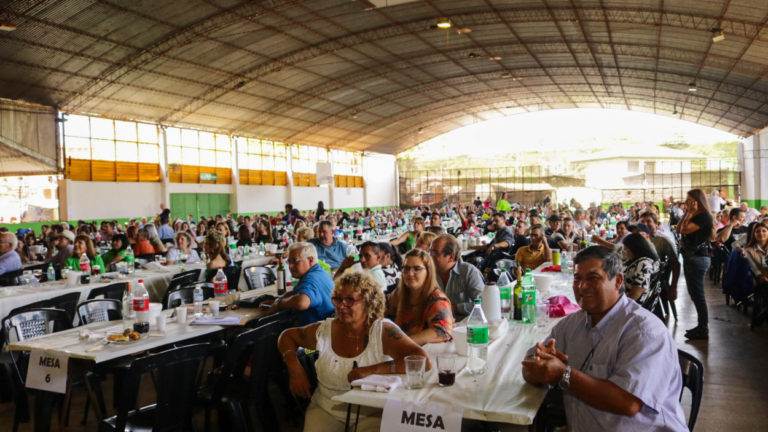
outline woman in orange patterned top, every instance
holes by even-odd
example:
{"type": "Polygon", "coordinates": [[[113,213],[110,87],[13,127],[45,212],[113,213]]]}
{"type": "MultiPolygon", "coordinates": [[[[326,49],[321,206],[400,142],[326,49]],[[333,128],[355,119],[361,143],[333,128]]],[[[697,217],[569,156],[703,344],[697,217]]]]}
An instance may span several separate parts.
{"type": "Polygon", "coordinates": [[[413,340],[420,345],[428,343],[441,343],[452,339],[452,329],[454,321],[450,300],[437,286],[434,266],[428,252],[418,249],[414,249],[406,254],[402,271],[402,277],[399,285],[391,294],[387,300],[387,308],[386,315],[390,318],[413,340]]]}

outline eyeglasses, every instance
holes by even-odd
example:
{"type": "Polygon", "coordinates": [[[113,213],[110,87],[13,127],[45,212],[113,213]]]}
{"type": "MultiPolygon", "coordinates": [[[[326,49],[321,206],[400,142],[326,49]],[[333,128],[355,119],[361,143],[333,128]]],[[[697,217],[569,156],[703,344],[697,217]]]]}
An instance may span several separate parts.
{"type": "Polygon", "coordinates": [[[404,266],[402,270],[403,273],[409,273],[411,272],[418,273],[425,270],[427,269],[423,266],[412,266],[414,267],[408,266],[404,266]]]}
{"type": "Polygon", "coordinates": [[[362,301],[362,297],[345,297],[335,296],[331,298],[332,302],[336,305],[342,305],[348,307],[353,305],[358,302],[362,301]]]}

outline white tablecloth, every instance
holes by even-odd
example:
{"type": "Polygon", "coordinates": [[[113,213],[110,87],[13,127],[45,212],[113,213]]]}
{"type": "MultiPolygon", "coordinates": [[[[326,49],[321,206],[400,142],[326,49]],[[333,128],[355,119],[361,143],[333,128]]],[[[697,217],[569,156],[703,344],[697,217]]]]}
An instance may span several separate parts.
{"type": "MultiPolygon", "coordinates": [[[[522,377],[522,362],[528,349],[545,338],[559,319],[551,319],[547,327],[540,327],[515,321],[511,322],[508,331],[500,338],[491,342],[488,352],[488,372],[480,376],[473,376],[464,368],[457,373],[455,384],[449,387],[439,387],[437,380],[436,355],[440,352],[456,352],[453,342],[441,344],[429,344],[424,347],[432,361],[433,369],[425,374],[426,386],[418,390],[410,390],[400,387],[390,393],[380,393],[357,390],[352,390],[333,399],[338,401],[379,408],[383,408],[387,399],[426,402],[435,402],[463,408],[465,418],[519,424],[524,425],[531,424],[546,393],[546,388],[533,386],[525,382],[522,377]]],[[[543,293],[537,293],[542,299],[554,295],[567,295],[573,302],[573,296],[570,285],[571,274],[551,273],[554,280],[549,290],[543,293]]],[[[550,264],[539,266],[538,270],[550,264]]]]}

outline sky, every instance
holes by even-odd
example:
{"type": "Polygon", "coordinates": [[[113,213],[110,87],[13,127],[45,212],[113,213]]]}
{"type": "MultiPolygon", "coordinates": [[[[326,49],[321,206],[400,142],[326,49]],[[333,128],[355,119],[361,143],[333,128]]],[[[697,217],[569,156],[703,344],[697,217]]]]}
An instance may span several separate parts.
{"type": "Polygon", "coordinates": [[[671,117],[631,111],[602,109],[564,109],[521,114],[479,123],[460,128],[422,143],[415,149],[415,153],[428,157],[438,154],[442,157],[466,154],[469,148],[474,153],[503,153],[508,151],[510,145],[514,145],[515,151],[556,150],[564,146],[580,145],[584,147],[603,148],[629,141],[643,145],[658,145],[666,142],[682,140],[690,144],[703,144],[738,140],[737,136],[719,130],[671,117]]]}

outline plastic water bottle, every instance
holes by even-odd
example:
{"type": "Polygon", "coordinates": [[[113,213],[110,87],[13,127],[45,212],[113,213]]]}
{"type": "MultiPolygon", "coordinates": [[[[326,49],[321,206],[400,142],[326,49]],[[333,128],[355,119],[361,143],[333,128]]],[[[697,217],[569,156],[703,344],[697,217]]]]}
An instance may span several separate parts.
{"type": "Polygon", "coordinates": [[[135,257],[132,249],[130,245],[126,248],[125,256],[126,268],[126,269],[129,273],[133,273],[135,268],[135,257]]]}
{"type": "Polygon", "coordinates": [[[217,272],[213,280],[214,288],[215,292],[215,296],[218,297],[226,296],[228,292],[228,282],[225,274],[222,267],[219,267],[217,272]]]}
{"type": "Polygon", "coordinates": [[[134,317],[133,308],[133,295],[131,290],[131,286],[130,282],[127,282],[126,288],[124,292],[122,297],[123,319],[129,319],[134,317]]]}
{"type": "Polygon", "coordinates": [[[502,270],[501,274],[497,282],[498,287],[500,294],[500,298],[501,314],[503,319],[510,320],[511,303],[512,295],[512,285],[509,277],[506,270],[502,270]]]}
{"type": "Polygon", "coordinates": [[[487,369],[487,357],[489,337],[489,330],[488,323],[482,309],[482,300],[478,298],[475,301],[474,307],[468,318],[467,331],[468,354],[467,367],[470,373],[474,375],[484,374],[487,369]]]}
{"type": "Polygon", "coordinates": [[[55,269],[54,269],[52,264],[49,264],[49,266],[47,270],[47,281],[55,281],[55,269]]]}
{"type": "Polygon", "coordinates": [[[143,283],[143,279],[140,279],[133,293],[133,310],[136,316],[136,324],[149,326],[149,305],[150,301],[148,293],[143,283]]]}
{"type": "Polygon", "coordinates": [[[80,258],[79,265],[79,269],[81,273],[86,274],[90,274],[91,270],[90,261],[86,253],[83,253],[80,258]]]}
{"type": "Polygon", "coordinates": [[[193,291],[194,317],[199,317],[203,315],[203,307],[204,295],[202,287],[200,285],[196,285],[193,291]]]}
{"type": "Polygon", "coordinates": [[[536,323],[536,285],[530,269],[527,269],[522,283],[522,319],[523,323],[534,324],[536,323]]]}

